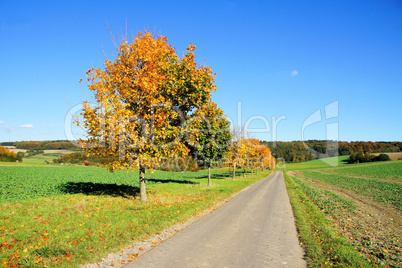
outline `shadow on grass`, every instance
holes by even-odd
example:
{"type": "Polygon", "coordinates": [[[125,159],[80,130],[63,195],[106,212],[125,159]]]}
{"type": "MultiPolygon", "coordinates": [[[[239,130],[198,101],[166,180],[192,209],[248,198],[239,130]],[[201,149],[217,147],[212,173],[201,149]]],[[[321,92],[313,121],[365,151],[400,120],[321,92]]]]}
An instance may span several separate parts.
{"type": "Polygon", "coordinates": [[[138,187],[125,185],[109,184],[103,183],[81,182],[68,182],[58,187],[61,191],[67,194],[73,194],[82,193],[88,195],[103,195],[120,196],[128,198],[134,198],[140,192],[138,187]]]}
{"type": "MultiPolygon", "coordinates": [[[[211,171],[211,179],[218,179],[231,178],[233,176],[233,172],[215,172],[211,171]]],[[[239,172],[241,171],[237,172],[236,173],[236,177],[243,176],[243,172],[239,172]]],[[[205,173],[207,174],[198,178],[208,178],[208,173],[205,173]]],[[[248,172],[245,174],[249,175],[252,174],[248,172]]]]}
{"type": "Polygon", "coordinates": [[[181,180],[165,179],[147,179],[147,182],[156,183],[171,183],[188,184],[200,184],[197,182],[195,182],[187,180],[181,180]]]}

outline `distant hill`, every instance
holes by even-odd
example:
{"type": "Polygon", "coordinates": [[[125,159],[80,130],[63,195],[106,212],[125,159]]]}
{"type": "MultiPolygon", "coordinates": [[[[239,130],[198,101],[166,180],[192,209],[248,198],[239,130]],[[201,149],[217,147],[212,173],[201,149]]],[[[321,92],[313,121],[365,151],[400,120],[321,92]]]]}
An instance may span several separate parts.
{"type": "Polygon", "coordinates": [[[28,150],[32,149],[39,150],[54,150],[58,149],[59,150],[61,149],[76,150],[74,149],[81,150],[69,141],[67,140],[55,140],[53,141],[28,141],[8,142],[4,142],[0,143],[0,146],[14,146],[18,149],[24,149],[28,150]]]}
{"type": "Polygon", "coordinates": [[[260,141],[271,149],[272,153],[277,159],[280,158],[284,159],[288,163],[297,163],[311,160],[337,156],[340,155],[349,155],[355,152],[367,152],[371,153],[394,152],[402,152],[402,142],[373,142],[351,141],[353,142],[318,140],[309,140],[307,141],[298,141],[284,142],[278,141],[276,142],[260,141]]]}

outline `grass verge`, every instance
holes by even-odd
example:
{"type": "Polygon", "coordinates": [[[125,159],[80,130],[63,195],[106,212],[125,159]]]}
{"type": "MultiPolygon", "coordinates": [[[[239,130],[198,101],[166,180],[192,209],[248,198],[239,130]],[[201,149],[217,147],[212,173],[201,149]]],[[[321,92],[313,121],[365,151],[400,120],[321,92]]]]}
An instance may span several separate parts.
{"type": "Polygon", "coordinates": [[[85,263],[98,261],[108,253],[115,252],[128,245],[153,236],[157,233],[189,218],[201,211],[211,207],[219,201],[224,199],[267,176],[269,172],[265,172],[257,176],[241,177],[233,181],[229,178],[221,178],[213,180],[213,187],[207,187],[207,182],[205,178],[195,180],[191,183],[184,183],[168,181],[148,185],[148,194],[149,202],[141,203],[131,195],[115,195],[111,193],[93,192],[86,194],[81,193],[23,200],[16,202],[5,202],[0,204],[0,263],[5,267],[76,267],[85,263]]]}
{"type": "Polygon", "coordinates": [[[343,236],[338,233],[336,229],[309,197],[305,193],[301,185],[296,182],[291,176],[285,174],[285,180],[290,200],[295,216],[296,224],[300,237],[301,244],[305,250],[306,254],[307,263],[309,267],[329,266],[342,267],[374,267],[371,263],[364,258],[343,236]]]}

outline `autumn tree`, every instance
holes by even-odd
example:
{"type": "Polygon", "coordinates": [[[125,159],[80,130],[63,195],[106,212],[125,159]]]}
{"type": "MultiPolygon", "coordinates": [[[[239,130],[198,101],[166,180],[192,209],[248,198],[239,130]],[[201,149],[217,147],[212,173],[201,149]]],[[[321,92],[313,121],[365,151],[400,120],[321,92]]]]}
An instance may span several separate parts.
{"type": "Polygon", "coordinates": [[[22,159],[21,155],[18,155],[12,151],[8,150],[6,147],[0,146],[0,161],[9,162],[14,162],[18,161],[21,162],[22,160],[22,159]]]}
{"type": "Polygon", "coordinates": [[[250,164],[250,157],[251,149],[250,144],[248,139],[244,138],[243,138],[238,141],[237,142],[237,165],[241,168],[243,168],[243,177],[246,177],[246,173],[248,168],[250,164]]]}
{"type": "Polygon", "coordinates": [[[223,158],[227,153],[231,138],[230,127],[230,123],[226,118],[222,109],[218,108],[217,103],[209,102],[204,105],[194,113],[194,115],[189,122],[189,140],[193,148],[194,154],[196,154],[198,159],[202,160],[208,166],[208,186],[211,186],[211,171],[212,161],[223,158]]]}
{"type": "Polygon", "coordinates": [[[143,33],[139,32],[129,44],[125,38],[120,42],[117,48],[117,57],[113,60],[106,60],[103,69],[99,68],[90,69],[87,73],[87,81],[89,89],[94,93],[95,105],[84,101],[83,118],[78,124],[83,126],[87,133],[87,138],[83,142],[89,155],[97,155],[103,158],[110,158],[114,160],[109,162],[109,170],[121,169],[134,170],[139,169],[141,201],[146,201],[146,185],[145,173],[146,169],[152,170],[161,157],[187,156],[188,150],[182,141],[183,124],[191,115],[196,110],[211,100],[211,93],[217,89],[214,83],[214,75],[209,67],[197,64],[194,52],[195,46],[190,44],[183,56],[179,58],[165,36],[155,36],[147,31],[143,33]]]}
{"type": "Polygon", "coordinates": [[[245,139],[246,135],[246,132],[244,126],[233,126],[231,130],[231,135],[232,139],[231,144],[229,148],[228,158],[230,163],[231,163],[233,170],[232,178],[234,181],[236,174],[236,168],[239,163],[240,160],[241,162],[241,157],[244,157],[244,149],[242,152],[242,147],[241,140],[245,139]]]}
{"type": "Polygon", "coordinates": [[[258,175],[258,168],[259,166],[260,168],[263,157],[265,145],[264,145],[257,139],[250,139],[248,140],[249,150],[249,156],[251,161],[252,167],[252,168],[256,168],[256,171],[258,175]]]}
{"type": "Polygon", "coordinates": [[[262,150],[261,168],[267,168],[274,169],[276,161],[274,157],[273,157],[270,149],[264,145],[264,147],[262,150]]]}

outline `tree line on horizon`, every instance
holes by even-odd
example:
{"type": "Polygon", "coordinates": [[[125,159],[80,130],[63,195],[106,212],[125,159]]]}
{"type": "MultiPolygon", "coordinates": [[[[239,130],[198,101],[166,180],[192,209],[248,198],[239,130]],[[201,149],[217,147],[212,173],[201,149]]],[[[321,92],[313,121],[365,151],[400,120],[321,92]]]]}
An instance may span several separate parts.
{"type": "Polygon", "coordinates": [[[362,154],[398,152],[402,152],[402,142],[394,141],[396,142],[385,142],[381,141],[377,142],[365,141],[350,141],[352,142],[340,141],[314,140],[309,140],[305,141],[278,141],[274,142],[266,141],[260,141],[271,149],[272,153],[276,159],[283,159],[288,163],[296,163],[323,158],[347,155],[351,155],[358,152],[362,154]]]}
{"type": "Polygon", "coordinates": [[[0,146],[14,146],[18,149],[31,150],[58,150],[62,149],[69,150],[79,149],[74,144],[67,140],[47,140],[45,141],[18,141],[2,142],[1,141],[0,146]]]}

